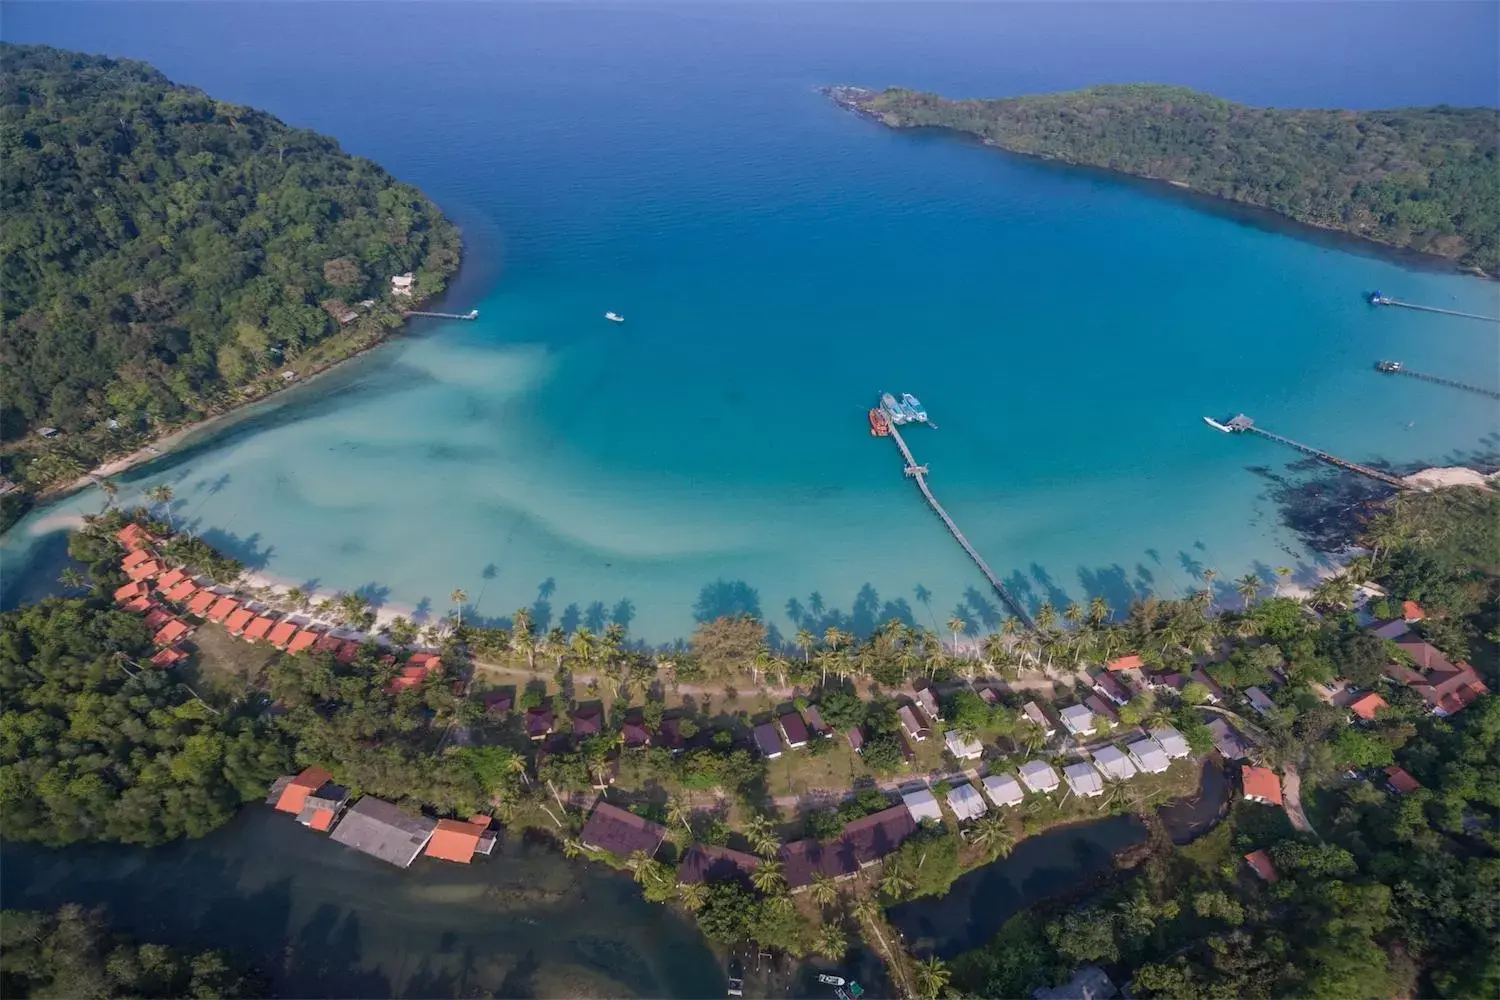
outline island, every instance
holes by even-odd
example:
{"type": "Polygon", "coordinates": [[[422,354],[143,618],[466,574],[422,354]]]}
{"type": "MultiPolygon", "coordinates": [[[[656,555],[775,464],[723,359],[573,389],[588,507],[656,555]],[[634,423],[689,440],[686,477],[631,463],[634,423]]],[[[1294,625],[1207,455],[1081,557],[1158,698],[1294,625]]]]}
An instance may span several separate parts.
{"type": "Polygon", "coordinates": [[[343,152],[334,140],[177,84],[146,64],[35,46],[3,45],[0,49],[0,152],[6,165],[0,190],[0,426],[0,490],[8,526],[34,494],[75,482],[103,459],[140,449],[170,431],[258,398],[352,356],[382,339],[423,299],[439,294],[460,263],[459,231],[422,192],[393,178],[375,163],[343,152]]]}
{"type": "Polygon", "coordinates": [[[985,100],[958,100],[896,87],[877,92],[846,85],[825,90],[838,103],[893,128],[942,128],[974,136],[987,145],[1011,152],[1159,181],[1235,203],[1262,208],[1298,222],[1446,259],[1491,276],[1500,270],[1500,109],[1439,106],[1373,111],[1262,108],[1240,104],[1182,87],[1133,84],[1100,86],[1067,92],[985,100]]]}

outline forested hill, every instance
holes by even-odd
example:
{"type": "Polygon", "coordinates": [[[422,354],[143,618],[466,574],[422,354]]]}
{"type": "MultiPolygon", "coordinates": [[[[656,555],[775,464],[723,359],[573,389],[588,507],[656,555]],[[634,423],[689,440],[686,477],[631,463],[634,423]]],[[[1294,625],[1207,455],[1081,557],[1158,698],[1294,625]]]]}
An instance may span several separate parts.
{"type": "Polygon", "coordinates": [[[1122,85],[997,100],[955,100],[898,88],[877,92],[832,87],[830,96],[893,127],[937,126],[970,133],[990,144],[1010,151],[1164,180],[1232,201],[1266,208],[1300,221],[1452,259],[1494,274],[1500,265],[1500,110],[1441,106],[1380,111],[1303,110],[1250,107],[1183,88],[1152,85],[1122,85]]]}
{"type": "Polygon", "coordinates": [[[113,419],[126,428],[185,419],[235,398],[231,390],[269,375],[340,328],[357,322],[338,304],[378,300],[358,312],[362,318],[390,305],[390,276],[415,270],[418,298],[437,292],[459,263],[459,233],[424,195],[367,160],[345,154],[331,139],[174,83],[146,64],[30,46],[0,47],[0,157],[0,293],[3,297],[3,329],[0,333],[0,430],[9,442],[45,424],[75,435],[113,419]]]}

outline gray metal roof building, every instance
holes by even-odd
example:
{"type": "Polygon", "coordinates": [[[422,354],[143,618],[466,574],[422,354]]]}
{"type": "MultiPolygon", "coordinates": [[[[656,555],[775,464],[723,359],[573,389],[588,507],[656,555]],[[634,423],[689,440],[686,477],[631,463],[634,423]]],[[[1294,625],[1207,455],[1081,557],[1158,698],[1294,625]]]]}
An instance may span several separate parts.
{"type": "Polygon", "coordinates": [[[402,868],[408,867],[425,846],[436,828],[436,821],[425,817],[412,816],[389,802],[366,796],[349,809],[331,834],[331,840],[356,849],[402,868]]]}

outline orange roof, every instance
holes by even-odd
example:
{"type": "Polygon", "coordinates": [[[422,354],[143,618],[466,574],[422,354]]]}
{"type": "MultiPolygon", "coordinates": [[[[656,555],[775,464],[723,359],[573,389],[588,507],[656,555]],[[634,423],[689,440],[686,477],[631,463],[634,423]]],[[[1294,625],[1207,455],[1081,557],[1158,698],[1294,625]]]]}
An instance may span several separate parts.
{"type": "Polygon", "coordinates": [[[198,592],[199,588],[190,580],[183,580],[165,590],[165,597],[172,601],[180,603],[188,600],[198,592]]]}
{"type": "Polygon", "coordinates": [[[439,821],[435,830],[425,849],[428,856],[460,863],[469,863],[476,849],[481,835],[488,829],[487,825],[457,820],[444,819],[439,821]]]}
{"type": "Polygon", "coordinates": [[[307,795],[316,791],[332,779],[332,774],[322,767],[312,766],[300,773],[287,784],[275,805],[277,810],[294,814],[301,813],[307,795]]]}
{"type": "Polygon", "coordinates": [[[347,664],[352,662],[357,658],[360,646],[359,642],[352,640],[346,640],[342,644],[335,655],[335,657],[339,662],[347,664]]]}
{"type": "Polygon", "coordinates": [[[142,595],[132,600],[123,606],[123,610],[132,613],[144,613],[149,611],[155,604],[148,595],[142,595]]]}
{"type": "Polygon", "coordinates": [[[1142,660],[1140,656],[1135,654],[1125,655],[1107,662],[1106,667],[1112,671],[1119,671],[1135,669],[1140,669],[1142,666],[1142,660]]]}
{"type": "MultiPolygon", "coordinates": [[[[254,613],[247,609],[239,608],[230,613],[224,623],[227,629],[233,634],[241,634],[254,617],[254,613]]],[[[220,609],[216,607],[216,612],[220,609]]]]}
{"type": "Polygon", "coordinates": [[[170,667],[188,658],[188,653],[176,648],[164,648],[157,652],[151,659],[153,665],[160,668],[170,667]]]}
{"type": "Polygon", "coordinates": [[[161,576],[158,582],[158,586],[164,590],[168,590],[174,587],[181,582],[188,579],[188,575],[180,569],[174,569],[161,576]]]}
{"type": "Polygon", "coordinates": [[[294,636],[287,648],[287,653],[296,654],[313,647],[319,637],[320,633],[307,629],[303,629],[294,636]]]}
{"type": "Polygon", "coordinates": [[[146,614],[145,621],[146,626],[151,630],[155,630],[159,629],[172,619],[172,614],[165,609],[158,606],[153,606],[150,611],[146,614]]]}
{"type": "Polygon", "coordinates": [[[143,582],[133,581],[122,586],[114,592],[114,597],[117,602],[123,603],[148,594],[150,589],[143,582]]]}
{"type": "Polygon", "coordinates": [[[154,558],[150,551],[142,549],[137,549],[128,553],[122,560],[122,567],[127,570],[136,565],[154,558]]]}
{"type": "Polygon", "coordinates": [[[248,640],[253,642],[264,638],[275,623],[273,619],[262,617],[256,617],[245,630],[244,637],[248,640]]]}
{"type": "Polygon", "coordinates": [[[334,817],[333,811],[325,809],[317,809],[313,814],[307,825],[313,830],[322,831],[326,831],[331,828],[334,817]]]}
{"type": "Polygon", "coordinates": [[[1416,779],[1401,767],[1392,765],[1385,769],[1389,784],[1400,794],[1409,794],[1423,787],[1416,779]]]}
{"type": "Polygon", "coordinates": [[[298,626],[290,621],[282,620],[273,627],[268,636],[268,641],[278,649],[285,649],[298,630],[298,626]]]}
{"type": "Polygon", "coordinates": [[[174,620],[169,622],[156,633],[153,641],[159,646],[167,646],[186,636],[190,630],[188,626],[180,621],[174,620]]]}
{"type": "Polygon", "coordinates": [[[1349,705],[1350,710],[1361,719],[1370,720],[1375,719],[1379,710],[1389,708],[1388,703],[1379,695],[1373,692],[1368,692],[1349,705]]]}
{"type": "Polygon", "coordinates": [[[1245,767],[1242,772],[1244,792],[1247,797],[1254,797],[1281,806],[1283,801],[1279,777],[1272,769],[1256,767],[1245,767]]]}
{"type": "Polygon", "coordinates": [[[142,562],[126,570],[126,575],[133,580],[142,580],[153,577],[164,569],[161,563],[153,559],[142,562]]]}
{"type": "Polygon", "coordinates": [[[441,660],[439,655],[435,653],[418,652],[411,655],[406,663],[411,667],[415,667],[430,671],[441,669],[441,660]]]}
{"type": "Polygon", "coordinates": [[[323,634],[316,642],[314,648],[315,652],[327,652],[336,653],[341,647],[344,640],[330,632],[323,634]]]}
{"type": "Polygon", "coordinates": [[[1405,621],[1410,622],[1419,621],[1425,619],[1426,613],[1416,601],[1410,600],[1404,600],[1402,606],[1403,617],[1405,621]]]}
{"type": "Polygon", "coordinates": [[[392,693],[405,689],[413,688],[419,686],[427,674],[421,668],[407,667],[402,669],[401,673],[392,679],[388,687],[392,693]]]}
{"type": "Polygon", "coordinates": [[[1268,854],[1263,850],[1257,850],[1245,855],[1245,860],[1257,875],[1269,883],[1274,883],[1279,880],[1279,876],[1268,854]]]}
{"type": "Polygon", "coordinates": [[[154,541],[153,537],[138,524],[130,523],[114,535],[126,548],[134,550],[154,541]]]}
{"type": "Polygon", "coordinates": [[[231,597],[222,597],[215,603],[207,613],[209,620],[216,622],[222,622],[230,616],[233,612],[239,608],[239,602],[231,597]]]}
{"type": "Polygon", "coordinates": [[[210,608],[215,604],[220,596],[211,591],[203,590],[197,593],[189,603],[188,610],[197,617],[205,617],[210,608]]]}

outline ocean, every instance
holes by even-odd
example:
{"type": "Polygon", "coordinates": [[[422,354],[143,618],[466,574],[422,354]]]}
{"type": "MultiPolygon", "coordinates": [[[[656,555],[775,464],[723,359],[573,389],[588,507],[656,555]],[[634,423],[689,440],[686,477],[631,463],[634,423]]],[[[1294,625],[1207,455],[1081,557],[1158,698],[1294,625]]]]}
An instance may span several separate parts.
{"type": "MultiPolygon", "coordinates": [[[[323,378],[250,409],[120,480],[126,503],[160,481],[175,486],[174,518],[270,577],[327,590],[352,590],[424,618],[446,613],[452,589],[468,591],[466,619],[503,623],[522,606],[544,627],[625,623],[636,641],[670,644],[719,613],[756,612],[786,636],[800,626],[865,628],[894,616],[935,627],[957,611],[976,631],[999,622],[998,598],[907,481],[893,444],[869,437],[865,414],[881,390],[918,394],[939,426],[907,436],[937,495],[990,565],[1031,605],[1104,596],[1118,610],[1143,593],[1181,594],[1210,566],[1226,579],[1285,566],[1310,579],[1322,560],[1289,525],[1282,489],[1299,455],[1267,440],[1214,433],[1200,418],[1245,412],[1266,428],[1361,462],[1446,464],[1496,452],[1500,418],[1492,399],[1372,371],[1378,360],[1500,386],[1500,340],[1491,324],[1366,305],[1368,291],[1495,316],[1500,287],[1127,180],[1011,157],[944,134],[893,132],[834,107],[816,91],[823,84],[902,85],[962,96],[994,96],[1141,80],[1188,85],[1251,103],[1369,108],[1425,103],[1496,104],[1498,7],[1492,4],[1395,3],[1217,4],[196,4],[7,3],[4,37],[149,60],[175,80],[323,132],[428,192],[465,231],[466,266],[443,305],[481,311],[477,322],[416,321],[406,335],[323,378]]],[[[11,601],[47,586],[65,517],[103,506],[93,491],[32,514],[0,546],[11,601]]]]}

